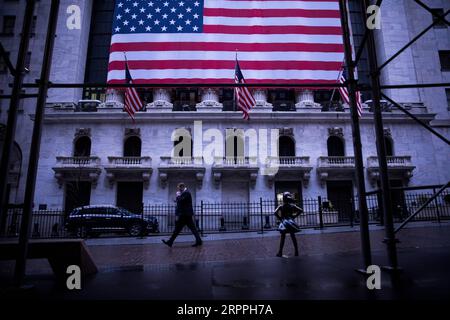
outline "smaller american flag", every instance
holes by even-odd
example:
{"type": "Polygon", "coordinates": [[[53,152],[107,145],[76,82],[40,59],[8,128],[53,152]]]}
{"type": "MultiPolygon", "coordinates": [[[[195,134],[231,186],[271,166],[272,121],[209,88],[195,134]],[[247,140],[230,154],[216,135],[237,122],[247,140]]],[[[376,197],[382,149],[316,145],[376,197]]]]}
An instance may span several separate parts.
{"type": "MultiPolygon", "coordinates": [[[[134,120],[134,116],[136,112],[140,111],[143,107],[143,103],[139,96],[138,92],[137,91],[134,87],[128,87],[125,91],[125,109],[132,119],[134,120]]],[[[132,84],[133,82],[130,71],[129,72],[128,62],[129,61],[125,60],[125,73],[126,83],[128,84],[132,84]]]]}
{"type": "MultiPolygon", "coordinates": [[[[249,120],[249,115],[250,109],[257,103],[247,87],[235,87],[235,97],[238,108],[242,110],[244,119],[249,120]]],[[[245,84],[245,80],[236,57],[235,76],[235,84],[245,84]]]]}
{"type": "MultiPolygon", "coordinates": [[[[359,91],[356,91],[357,108],[358,116],[360,119],[362,116],[363,109],[361,95],[359,91]]],[[[347,87],[340,87],[339,90],[342,98],[344,102],[350,105],[349,93],[347,89],[347,87]]],[[[340,74],[339,81],[342,85],[346,83],[346,72],[344,67],[344,71],[340,74]]]]}

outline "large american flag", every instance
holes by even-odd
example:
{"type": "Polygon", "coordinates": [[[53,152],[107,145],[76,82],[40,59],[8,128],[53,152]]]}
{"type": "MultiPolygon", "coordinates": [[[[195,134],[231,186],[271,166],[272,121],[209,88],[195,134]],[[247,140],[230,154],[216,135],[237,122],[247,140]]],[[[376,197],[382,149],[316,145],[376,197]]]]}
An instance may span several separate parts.
{"type": "Polygon", "coordinates": [[[241,67],[245,72],[247,83],[301,84],[306,83],[336,83],[344,55],[340,16],[338,0],[155,0],[116,0],[108,76],[109,83],[123,83],[125,79],[124,51],[126,53],[134,83],[164,84],[195,83],[232,84],[234,80],[235,64],[235,53],[238,49],[241,67]]]}
{"type": "MultiPolygon", "coordinates": [[[[242,110],[244,119],[249,120],[249,113],[252,107],[255,106],[256,102],[253,96],[250,91],[247,87],[235,87],[235,98],[237,106],[242,110]]],[[[245,80],[240,67],[238,60],[236,58],[235,73],[235,83],[240,84],[245,84],[245,80]]]]}
{"type": "MultiPolygon", "coordinates": [[[[357,110],[358,116],[360,119],[362,117],[363,109],[361,94],[359,91],[356,91],[357,110]]],[[[350,105],[350,101],[349,94],[347,87],[339,87],[340,94],[344,102],[350,105]]],[[[340,84],[345,84],[347,80],[346,79],[346,73],[347,75],[345,68],[344,69],[340,75],[339,80],[340,84]]]]}

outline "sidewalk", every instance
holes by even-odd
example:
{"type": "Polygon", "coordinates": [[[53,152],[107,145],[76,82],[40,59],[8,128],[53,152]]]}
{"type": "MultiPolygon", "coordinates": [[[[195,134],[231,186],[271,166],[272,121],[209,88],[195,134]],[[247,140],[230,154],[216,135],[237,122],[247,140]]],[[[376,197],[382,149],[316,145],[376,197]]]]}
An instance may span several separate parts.
{"type": "MultiPolygon", "coordinates": [[[[58,291],[53,287],[49,267],[45,261],[33,261],[29,263],[28,280],[39,288],[37,294],[40,298],[69,299],[297,299],[382,299],[411,298],[426,299],[450,297],[450,279],[447,274],[450,269],[450,226],[445,224],[432,226],[408,228],[399,232],[399,264],[405,269],[400,286],[394,288],[387,273],[383,273],[381,290],[374,293],[367,290],[364,278],[353,270],[362,267],[359,233],[353,232],[299,234],[300,257],[294,257],[291,241],[287,237],[284,258],[275,257],[278,247],[279,235],[272,233],[253,237],[229,239],[220,241],[206,239],[202,247],[192,248],[193,236],[185,236],[172,249],[152,238],[153,243],[109,245],[94,243],[100,239],[88,241],[91,253],[100,270],[99,274],[85,282],[81,292],[58,291]]],[[[371,235],[373,254],[373,263],[382,266],[387,265],[383,230],[372,230],[371,235]]],[[[0,270],[5,273],[13,264],[8,265],[3,264],[0,270]]]]}

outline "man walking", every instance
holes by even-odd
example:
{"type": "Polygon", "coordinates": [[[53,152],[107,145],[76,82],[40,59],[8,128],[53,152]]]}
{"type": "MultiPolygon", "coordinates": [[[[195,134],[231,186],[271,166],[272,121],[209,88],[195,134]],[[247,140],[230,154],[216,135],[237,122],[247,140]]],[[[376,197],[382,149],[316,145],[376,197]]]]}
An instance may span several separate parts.
{"type": "Polygon", "coordinates": [[[192,203],[192,198],[191,194],[184,183],[179,183],[177,187],[176,208],[175,214],[178,218],[176,224],[174,232],[169,240],[162,240],[162,242],[170,247],[172,246],[175,240],[178,235],[182,230],[184,226],[187,226],[192,232],[195,237],[196,241],[193,247],[196,247],[202,245],[202,241],[200,237],[199,233],[194,223],[193,218],[194,213],[192,203]]]}

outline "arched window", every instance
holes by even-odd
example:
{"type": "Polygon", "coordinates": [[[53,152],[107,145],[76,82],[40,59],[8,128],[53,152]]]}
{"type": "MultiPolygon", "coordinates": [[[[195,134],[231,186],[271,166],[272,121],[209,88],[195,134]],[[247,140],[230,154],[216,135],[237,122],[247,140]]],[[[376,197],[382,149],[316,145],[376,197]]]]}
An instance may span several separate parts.
{"type": "Polygon", "coordinates": [[[295,157],[296,153],[295,146],[295,142],[293,138],[288,136],[281,136],[279,139],[279,156],[282,157],[295,157]]]}
{"type": "Polygon", "coordinates": [[[329,157],[338,156],[342,157],[345,156],[345,151],[344,142],[342,138],[335,136],[330,136],[327,141],[328,155],[329,157]]]}
{"type": "Polygon", "coordinates": [[[239,135],[231,135],[226,138],[225,149],[225,157],[228,158],[242,158],[245,156],[244,147],[245,142],[243,137],[239,135]]]}
{"type": "Polygon", "coordinates": [[[91,139],[87,136],[83,136],[76,139],[74,146],[74,156],[77,157],[89,157],[91,153],[91,139]]]}
{"type": "Polygon", "coordinates": [[[124,143],[124,157],[140,157],[141,155],[141,144],[142,146],[141,139],[137,136],[131,136],[126,139],[124,143]]]}
{"type": "Polygon", "coordinates": [[[386,156],[394,156],[394,153],[393,142],[391,138],[386,136],[384,137],[385,141],[386,151],[386,156]]]}

